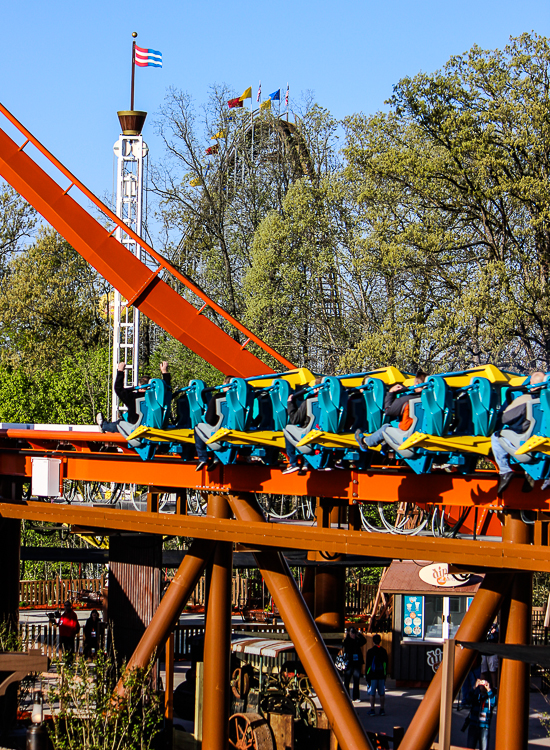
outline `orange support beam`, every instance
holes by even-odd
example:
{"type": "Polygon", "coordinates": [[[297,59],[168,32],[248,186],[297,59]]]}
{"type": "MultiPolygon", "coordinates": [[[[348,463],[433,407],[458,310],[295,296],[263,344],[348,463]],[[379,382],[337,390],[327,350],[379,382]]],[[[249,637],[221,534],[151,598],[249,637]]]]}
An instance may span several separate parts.
{"type": "MultiPolygon", "coordinates": [[[[246,377],[274,371],[214,323],[203,315],[157,275],[152,278],[150,269],[127,249],[106,229],[26,154],[4,131],[0,130],[0,175],[24,198],[108,281],[128,300],[134,300],[137,308],[175,338],[225,374],[246,377]]],[[[209,306],[280,362],[284,368],[293,368],[292,364],[267,345],[210,299],[141,239],[136,239],[160,265],[199,296],[208,302],[209,306]]],[[[108,216],[130,234],[129,228],[105,206],[56,160],[1,104],[0,111],[59,169],[91,200],[108,216]]]]}
{"type": "MultiPolygon", "coordinates": [[[[527,494],[521,492],[522,478],[514,478],[502,497],[497,496],[497,472],[478,472],[473,475],[450,475],[443,472],[418,476],[405,468],[394,470],[372,468],[367,471],[350,470],[334,472],[309,471],[305,474],[283,475],[280,468],[249,464],[220,465],[214,471],[195,473],[196,464],[183,461],[178,456],[160,455],[145,463],[126,445],[123,436],[92,433],[8,429],[0,431],[0,475],[31,478],[31,455],[49,455],[62,459],[63,479],[141,484],[161,488],[189,488],[209,492],[224,491],[264,493],[305,496],[327,496],[353,504],[364,502],[407,502],[423,507],[434,505],[447,507],[491,509],[495,511],[514,509],[550,511],[550,496],[537,488],[527,494]],[[114,443],[124,453],[100,451],[101,445],[114,443]]],[[[493,512],[490,533],[498,533],[498,515],[493,512]]]]}
{"type": "Polygon", "coordinates": [[[320,552],[331,555],[346,554],[380,558],[436,560],[457,564],[467,569],[473,567],[550,572],[550,559],[547,546],[520,544],[507,544],[497,541],[477,541],[447,538],[397,535],[341,529],[325,529],[290,523],[255,523],[188,515],[122,510],[111,507],[93,507],[29,501],[16,502],[0,502],[0,518],[28,518],[39,521],[75,525],[82,527],[187,537],[222,542],[237,542],[253,547],[260,545],[282,549],[288,548],[320,552]]]}
{"type": "MultiPolygon", "coordinates": [[[[352,705],[351,700],[328,652],[315,622],[300,593],[287,563],[277,550],[260,548],[252,551],[263,577],[282,617],[299,658],[313,685],[342,750],[372,750],[372,746],[352,705]]],[[[256,526],[268,525],[253,494],[239,496],[230,494],[229,503],[237,519],[243,523],[250,523],[256,526]]]]}

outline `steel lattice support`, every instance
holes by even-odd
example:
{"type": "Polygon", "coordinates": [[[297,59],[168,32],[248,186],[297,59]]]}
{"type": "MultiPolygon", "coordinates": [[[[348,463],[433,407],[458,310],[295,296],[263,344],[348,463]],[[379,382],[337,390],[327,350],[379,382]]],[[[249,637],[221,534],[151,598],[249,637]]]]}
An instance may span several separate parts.
{"type": "MultiPolygon", "coordinates": [[[[121,134],[114,146],[114,153],[117,161],[116,180],[116,214],[137,236],[142,237],[144,166],[148,152],[148,148],[141,135],[127,135],[121,134]]],[[[117,289],[114,289],[113,324],[113,359],[112,364],[113,382],[116,376],[118,364],[123,361],[126,365],[124,386],[129,387],[137,386],[139,369],[140,320],[139,310],[129,305],[117,289]]],[[[116,238],[127,250],[147,264],[147,256],[132,236],[117,228],[116,238]]],[[[112,410],[113,421],[120,417],[119,404],[113,399],[112,410]]],[[[151,265],[151,272],[156,269],[151,265]]]]}

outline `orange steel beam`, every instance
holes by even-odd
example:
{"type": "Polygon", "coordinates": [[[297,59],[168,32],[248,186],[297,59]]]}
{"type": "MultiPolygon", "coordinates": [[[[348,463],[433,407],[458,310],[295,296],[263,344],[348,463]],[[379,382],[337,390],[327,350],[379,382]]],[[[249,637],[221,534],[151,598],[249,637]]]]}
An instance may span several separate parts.
{"type": "MultiPolygon", "coordinates": [[[[501,665],[499,691],[499,701],[496,725],[496,746],[501,750],[522,750],[528,746],[530,665],[524,662],[507,659],[503,659],[501,665]]],[[[505,602],[501,615],[501,628],[504,632],[504,641],[508,644],[529,644],[531,635],[532,591],[532,577],[530,573],[516,573],[513,578],[510,598],[505,602]]],[[[523,522],[518,512],[507,514],[503,535],[505,542],[528,543],[532,537],[532,526],[523,522]]]]}
{"type": "MultiPolygon", "coordinates": [[[[224,373],[245,377],[274,371],[196,309],[157,275],[153,279],[150,268],[126,248],[42,169],[4,131],[0,130],[0,175],[23,197],[109,282],[127,299],[132,299],[135,306],[179,341],[224,373]]],[[[34,145],[89,199],[111,220],[143,247],[164,269],[202,299],[206,304],[287,368],[293,369],[293,365],[251,332],[220,307],[124,224],[118,217],[86,188],[27,131],[1,104],[0,110],[19,130],[34,145]]]]}
{"type": "Polygon", "coordinates": [[[311,471],[304,475],[283,475],[280,469],[258,465],[238,465],[220,466],[212,472],[195,473],[195,464],[186,462],[175,456],[162,455],[144,463],[132,450],[127,448],[121,436],[86,433],[7,429],[0,431],[0,475],[31,478],[31,455],[61,457],[63,478],[72,480],[132,483],[168,488],[188,488],[212,491],[257,492],[306,496],[328,496],[353,503],[364,502],[410,502],[421,506],[432,505],[475,507],[497,510],[516,509],[550,511],[550,496],[537,488],[528,494],[521,492],[522,483],[519,476],[513,480],[502,497],[497,497],[497,472],[481,472],[466,476],[444,473],[419,476],[405,469],[377,469],[361,472],[353,470],[329,472],[311,471]],[[97,451],[100,442],[113,444],[125,453],[97,451]],[[28,450],[28,446],[35,447],[35,451],[28,450]]]}
{"type": "Polygon", "coordinates": [[[95,528],[198,538],[216,541],[241,543],[253,547],[259,545],[281,549],[288,548],[323,552],[330,555],[340,554],[359,555],[384,558],[432,560],[453,563],[461,566],[550,572],[550,557],[547,546],[416,536],[405,536],[330,528],[325,529],[293,523],[255,523],[195,516],[123,510],[110,507],[92,507],[29,501],[16,502],[0,502],[0,517],[27,519],[95,528]]]}
{"type": "MultiPolygon", "coordinates": [[[[510,586],[513,576],[489,572],[485,577],[460,625],[456,634],[456,640],[466,640],[466,636],[483,638],[497,613],[510,586]]],[[[433,678],[410,724],[400,745],[400,750],[428,750],[433,747],[433,742],[438,731],[442,685],[442,669],[438,669],[433,678]]],[[[475,660],[476,652],[457,646],[455,648],[455,658],[453,678],[453,697],[457,693],[475,660]]]]}
{"type": "MultiPolygon", "coordinates": [[[[348,694],[330,656],[313,617],[303,599],[286,561],[278,551],[273,549],[263,549],[261,547],[253,553],[262,576],[276,604],[301,663],[306,671],[337,738],[341,750],[372,750],[372,746],[354,709],[348,694]]],[[[261,526],[267,523],[254,496],[249,493],[229,496],[229,503],[237,519],[243,522],[261,526]]]]}
{"type": "MultiPolygon", "coordinates": [[[[230,670],[232,595],[233,547],[231,543],[217,543],[211,566],[205,619],[203,695],[208,697],[203,703],[203,722],[202,745],[210,750],[228,750],[229,739],[230,695],[230,670]]],[[[232,518],[232,512],[224,495],[209,495],[207,510],[209,516],[220,518],[232,518]]]]}

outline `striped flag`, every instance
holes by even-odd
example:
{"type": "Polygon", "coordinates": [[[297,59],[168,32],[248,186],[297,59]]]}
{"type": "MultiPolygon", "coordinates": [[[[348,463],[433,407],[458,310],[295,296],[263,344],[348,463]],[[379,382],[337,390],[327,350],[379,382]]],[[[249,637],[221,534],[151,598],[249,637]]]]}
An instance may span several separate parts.
{"type": "Polygon", "coordinates": [[[287,85],[285,99],[285,104],[288,109],[289,97],[289,85],[287,81],[287,85]]]}
{"type": "Polygon", "coordinates": [[[259,87],[257,95],[257,102],[259,102],[261,97],[261,81],[260,79],[259,86],[259,87]]]}
{"type": "Polygon", "coordinates": [[[162,67],[162,53],[155,50],[142,48],[135,45],[135,63],[137,66],[144,67],[150,66],[155,67],[162,67]]]}

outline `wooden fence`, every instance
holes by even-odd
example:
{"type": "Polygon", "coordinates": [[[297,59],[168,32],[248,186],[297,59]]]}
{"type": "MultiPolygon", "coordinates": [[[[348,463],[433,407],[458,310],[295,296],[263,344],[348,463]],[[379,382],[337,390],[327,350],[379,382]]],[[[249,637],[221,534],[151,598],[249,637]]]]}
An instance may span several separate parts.
{"type": "Polygon", "coordinates": [[[370,584],[355,582],[349,582],[346,586],[346,613],[355,615],[371,613],[375,601],[378,588],[378,584],[370,584]]]}
{"type": "Polygon", "coordinates": [[[37,580],[20,580],[20,607],[35,608],[50,607],[54,609],[62,608],[65,601],[69,600],[75,603],[84,592],[92,592],[99,595],[104,585],[104,578],[96,579],[69,579],[37,580]]]}
{"type": "MultiPolygon", "coordinates": [[[[20,606],[27,608],[42,608],[49,607],[53,609],[61,608],[66,600],[70,600],[74,603],[78,601],[83,592],[92,592],[99,595],[105,583],[103,577],[99,579],[67,579],[39,580],[21,580],[20,585],[20,606]]],[[[346,614],[351,615],[371,613],[376,596],[377,586],[373,584],[353,583],[348,583],[346,590],[346,614]]],[[[232,608],[243,608],[251,597],[253,592],[261,591],[261,583],[256,579],[234,575],[232,581],[232,608]]],[[[196,606],[205,606],[206,580],[204,575],[199,581],[189,601],[189,605],[196,606]]],[[[266,605],[269,601],[269,596],[266,591],[266,605]]]]}

